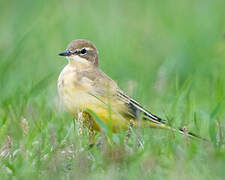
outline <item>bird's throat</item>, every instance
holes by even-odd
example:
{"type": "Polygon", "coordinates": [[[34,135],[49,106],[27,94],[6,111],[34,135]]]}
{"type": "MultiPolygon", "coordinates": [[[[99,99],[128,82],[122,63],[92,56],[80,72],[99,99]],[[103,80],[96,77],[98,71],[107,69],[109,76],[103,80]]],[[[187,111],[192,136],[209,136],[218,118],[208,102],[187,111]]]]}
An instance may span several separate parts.
{"type": "Polygon", "coordinates": [[[89,69],[93,67],[91,66],[93,66],[91,62],[90,62],[84,58],[82,58],[78,56],[70,56],[69,58],[68,56],[69,65],[72,66],[77,69],[89,69]]]}

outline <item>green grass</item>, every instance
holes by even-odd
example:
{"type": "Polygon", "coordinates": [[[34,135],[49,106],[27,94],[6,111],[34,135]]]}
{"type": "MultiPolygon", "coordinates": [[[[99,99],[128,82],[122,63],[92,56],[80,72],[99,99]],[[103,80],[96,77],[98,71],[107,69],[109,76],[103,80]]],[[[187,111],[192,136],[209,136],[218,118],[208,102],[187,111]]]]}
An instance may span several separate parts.
{"type": "Polygon", "coordinates": [[[101,0],[53,1],[22,1],[0,1],[0,140],[0,179],[129,179],[223,179],[225,175],[225,147],[223,143],[225,139],[225,82],[225,1],[219,0],[161,1],[157,0],[105,1],[101,0]],[[87,146],[88,139],[86,133],[80,138],[77,134],[77,126],[72,117],[64,111],[59,103],[57,92],[57,78],[63,67],[67,63],[65,59],[56,55],[64,50],[70,41],[79,38],[91,40],[98,47],[100,67],[117,82],[122,89],[154,113],[168,120],[173,127],[181,127],[185,126],[190,130],[210,140],[209,144],[187,139],[179,135],[166,131],[152,129],[134,130],[127,145],[124,144],[126,132],[111,136],[115,144],[110,145],[107,139],[102,135],[103,147],[94,147],[88,151],[87,146]],[[142,141],[143,147],[137,145],[142,141]]]}

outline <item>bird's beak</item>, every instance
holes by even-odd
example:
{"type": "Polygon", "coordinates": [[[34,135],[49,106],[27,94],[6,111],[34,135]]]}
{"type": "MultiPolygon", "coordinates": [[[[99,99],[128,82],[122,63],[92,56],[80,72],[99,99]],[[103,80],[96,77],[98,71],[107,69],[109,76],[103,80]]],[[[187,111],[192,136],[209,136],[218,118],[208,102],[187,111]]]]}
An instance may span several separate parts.
{"type": "Polygon", "coordinates": [[[63,52],[58,54],[58,55],[63,56],[69,56],[73,54],[68,50],[67,50],[63,52]]]}

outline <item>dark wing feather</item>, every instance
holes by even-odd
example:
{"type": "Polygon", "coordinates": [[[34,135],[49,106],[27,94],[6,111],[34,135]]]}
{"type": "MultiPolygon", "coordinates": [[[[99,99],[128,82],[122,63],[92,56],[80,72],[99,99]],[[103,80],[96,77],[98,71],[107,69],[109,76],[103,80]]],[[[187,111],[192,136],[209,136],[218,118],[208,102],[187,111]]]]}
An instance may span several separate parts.
{"type": "Polygon", "coordinates": [[[157,116],[151,113],[134,100],[125,94],[121,91],[118,91],[117,94],[119,97],[123,99],[123,100],[126,104],[128,108],[128,110],[127,114],[138,120],[138,119],[143,118],[145,120],[149,120],[156,123],[161,124],[165,124],[165,120],[164,120],[157,116]]]}

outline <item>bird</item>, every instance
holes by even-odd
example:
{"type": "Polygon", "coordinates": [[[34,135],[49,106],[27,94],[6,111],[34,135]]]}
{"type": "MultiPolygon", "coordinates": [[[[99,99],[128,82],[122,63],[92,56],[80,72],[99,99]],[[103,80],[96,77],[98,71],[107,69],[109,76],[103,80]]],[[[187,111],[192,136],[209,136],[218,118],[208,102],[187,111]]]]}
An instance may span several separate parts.
{"type": "Polygon", "coordinates": [[[179,129],[172,128],[171,126],[167,125],[165,120],[153,114],[121,90],[115,81],[114,81],[99,68],[98,55],[98,51],[94,44],[88,40],[80,39],[72,41],[64,52],[58,54],[64,56],[68,59],[68,63],[61,72],[58,79],[58,92],[60,98],[68,112],[76,119],[81,121],[89,130],[89,144],[93,146],[94,140],[95,132],[102,131],[102,127],[97,120],[96,115],[106,126],[111,128],[112,132],[115,133],[129,128],[129,125],[132,121],[132,127],[153,127],[173,130],[194,138],[201,138],[198,136],[181,128],[179,129]]]}

